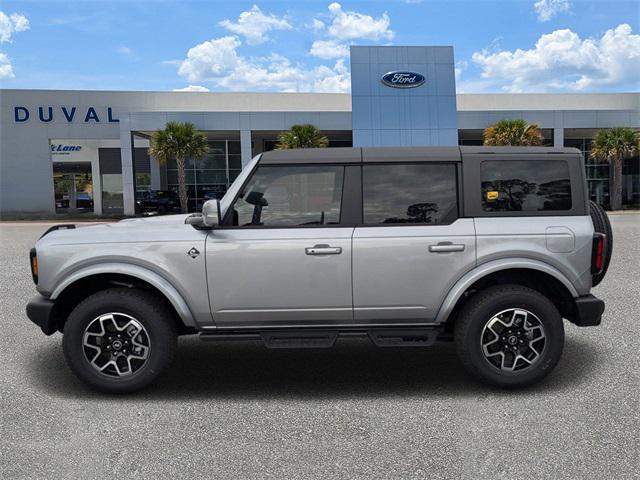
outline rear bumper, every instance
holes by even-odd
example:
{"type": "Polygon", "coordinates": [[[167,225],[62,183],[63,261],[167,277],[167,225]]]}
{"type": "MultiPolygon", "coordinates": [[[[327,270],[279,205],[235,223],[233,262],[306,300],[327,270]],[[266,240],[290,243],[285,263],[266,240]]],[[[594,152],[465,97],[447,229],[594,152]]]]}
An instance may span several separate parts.
{"type": "Polygon", "coordinates": [[[56,323],[52,314],[55,302],[40,295],[36,295],[26,306],[26,312],[29,319],[38,326],[39,326],[43,333],[47,335],[51,335],[57,331],[56,323]]]}
{"type": "Polygon", "coordinates": [[[595,326],[600,325],[602,315],[605,309],[605,302],[590,294],[575,299],[575,309],[574,318],[569,319],[571,322],[579,326],[595,326]]]}

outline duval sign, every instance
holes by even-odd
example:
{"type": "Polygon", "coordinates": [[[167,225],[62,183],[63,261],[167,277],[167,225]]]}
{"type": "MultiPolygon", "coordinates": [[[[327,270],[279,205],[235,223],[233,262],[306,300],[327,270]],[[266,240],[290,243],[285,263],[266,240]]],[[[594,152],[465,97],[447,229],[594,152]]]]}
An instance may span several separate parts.
{"type": "Polygon", "coordinates": [[[60,106],[56,107],[50,106],[40,106],[30,109],[25,106],[14,106],[14,119],[16,123],[22,123],[26,122],[31,118],[36,118],[41,122],[48,123],[54,121],[54,118],[62,119],[68,123],[80,122],[85,123],[116,123],[120,120],[114,117],[112,107],[100,108],[96,108],[92,106],[82,108],[75,106],[60,106]]]}
{"type": "Polygon", "coordinates": [[[381,79],[382,83],[390,87],[397,88],[415,88],[425,83],[425,76],[419,73],[408,71],[394,71],[384,74],[381,79]]]}

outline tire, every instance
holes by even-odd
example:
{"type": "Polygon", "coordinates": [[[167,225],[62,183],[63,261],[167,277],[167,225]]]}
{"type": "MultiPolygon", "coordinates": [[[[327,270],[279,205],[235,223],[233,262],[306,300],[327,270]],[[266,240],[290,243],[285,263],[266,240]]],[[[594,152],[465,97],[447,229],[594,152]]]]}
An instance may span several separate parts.
{"type": "Polygon", "coordinates": [[[454,327],[454,336],[457,352],[464,366],[470,373],[483,382],[502,388],[516,388],[528,386],[538,382],[551,372],[561,357],[564,344],[564,328],[560,314],[554,304],[542,294],[532,289],[517,285],[498,285],[475,294],[462,309],[454,327]],[[515,327],[519,323],[537,327],[528,329],[515,327]],[[508,324],[510,319],[515,322],[513,328],[502,327],[504,323],[508,324]],[[519,312],[526,312],[526,317],[521,313],[512,316],[512,310],[519,312]],[[507,349],[518,348],[517,353],[507,349]],[[488,352],[491,356],[485,355],[485,346],[488,352]],[[515,354],[525,357],[518,359],[515,354]],[[502,317],[496,316],[503,311],[502,317]],[[527,335],[531,335],[532,339],[528,340],[527,335]]]}
{"type": "Polygon", "coordinates": [[[63,349],[67,364],[78,378],[95,389],[110,393],[126,393],[144,388],[157,378],[170,364],[175,355],[177,343],[177,329],[175,323],[158,298],[141,290],[125,288],[114,288],[98,292],[85,299],[73,310],[64,326],[63,349]]]}
{"type": "Polygon", "coordinates": [[[613,236],[611,224],[608,216],[603,208],[598,204],[592,201],[589,202],[590,210],[590,214],[594,227],[595,232],[606,234],[605,251],[605,255],[602,272],[592,276],[592,286],[597,286],[604,278],[607,272],[612,255],[613,247],[613,236]]]}

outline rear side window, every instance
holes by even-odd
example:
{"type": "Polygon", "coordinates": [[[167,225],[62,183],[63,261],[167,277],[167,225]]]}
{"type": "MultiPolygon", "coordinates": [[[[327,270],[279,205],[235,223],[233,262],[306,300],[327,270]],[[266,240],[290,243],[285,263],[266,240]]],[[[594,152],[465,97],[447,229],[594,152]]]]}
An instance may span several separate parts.
{"type": "Polygon", "coordinates": [[[482,161],[481,168],[482,206],[484,211],[492,212],[535,211],[555,211],[570,210],[572,206],[569,167],[566,161],[558,160],[515,160],[513,161],[482,161]]]}
{"type": "Polygon", "coordinates": [[[457,185],[455,164],[405,164],[395,163],[382,165],[364,165],[363,170],[363,212],[365,224],[432,224],[449,223],[457,218],[457,185]]]}

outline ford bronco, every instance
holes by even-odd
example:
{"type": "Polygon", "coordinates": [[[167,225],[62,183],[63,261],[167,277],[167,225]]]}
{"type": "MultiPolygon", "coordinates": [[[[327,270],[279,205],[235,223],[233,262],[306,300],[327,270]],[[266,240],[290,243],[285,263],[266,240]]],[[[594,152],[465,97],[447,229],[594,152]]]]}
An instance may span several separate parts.
{"type": "Polygon", "coordinates": [[[56,226],[44,233],[30,253],[32,275],[39,294],[27,305],[27,315],[47,335],[62,331],[64,356],[71,370],[88,385],[106,392],[127,392],[145,387],[166,369],[174,356],[178,335],[197,334],[203,341],[260,340],[269,348],[331,347],[338,337],[367,337],[379,347],[426,347],[438,340],[453,340],[463,364],[478,380],[510,389],[535,383],[547,375],[560,360],[564,341],[563,319],[580,326],[599,325],[605,304],[589,292],[606,274],[612,248],[611,228],[604,210],[588,200],[582,155],[576,149],[531,147],[401,147],[289,150],[267,152],[254,157],[220,200],[208,200],[198,214],[126,219],[119,222],[77,228],[73,225],[56,226]]]}

